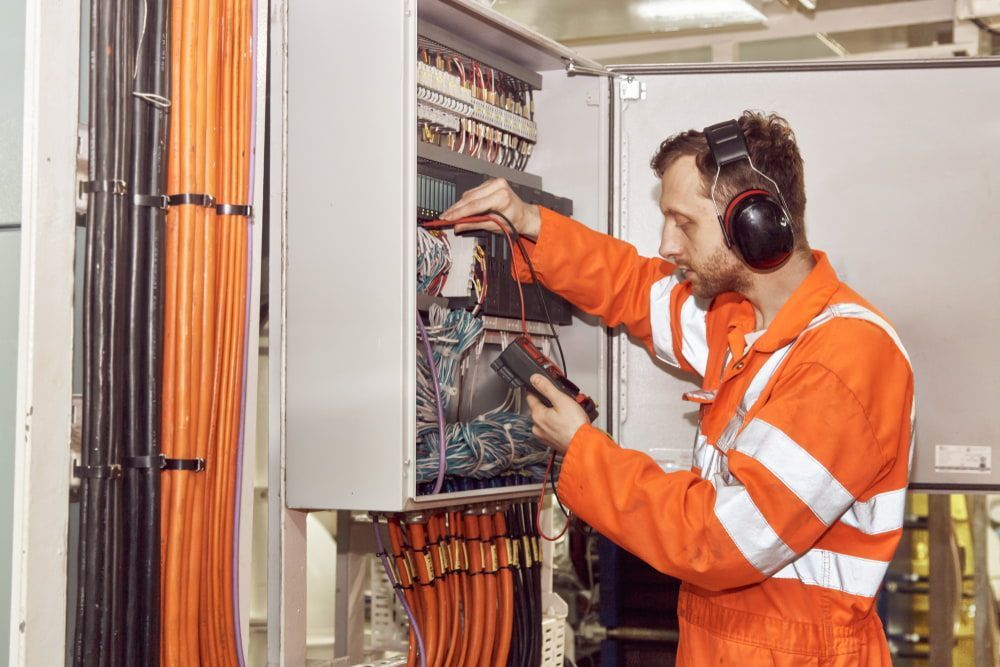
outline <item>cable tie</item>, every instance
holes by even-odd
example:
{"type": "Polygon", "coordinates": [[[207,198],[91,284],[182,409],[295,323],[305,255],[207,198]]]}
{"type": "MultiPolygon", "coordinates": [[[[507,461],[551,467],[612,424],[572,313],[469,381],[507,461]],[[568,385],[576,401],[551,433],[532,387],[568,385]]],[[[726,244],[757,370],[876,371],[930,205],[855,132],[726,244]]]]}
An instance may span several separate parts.
{"type": "Polygon", "coordinates": [[[127,194],[127,184],[124,180],[114,179],[109,180],[105,180],[85,181],[81,183],[80,188],[81,194],[106,193],[118,196],[122,196],[127,194]]]}
{"type": "Polygon", "coordinates": [[[150,455],[131,457],[123,457],[122,466],[127,469],[151,469],[153,468],[162,469],[164,458],[163,453],[156,455],[150,455]]]}
{"type": "Polygon", "coordinates": [[[163,194],[153,195],[134,194],[132,197],[132,204],[135,206],[140,206],[154,208],[165,211],[170,207],[170,200],[168,196],[163,194]]]}
{"type": "Polygon", "coordinates": [[[122,475],[122,466],[118,464],[110,464],[106,465],[82,466],[78,465],[74,466],[73,475],[80,479],[119,479],[122,475]]]}
{"type": "Polygon", "coordinates": [[[168,111],[172,105],[171,100],[163,96],[153,93],[133,91],[133,96],[149,103],[160,110],[168,111]]]}
{"type": "Polygon", "coordinates": [[[205,461],[203,458],[183,459],[168,458],[164,457],[160,469],[170,471],[189,471],[197,473],[205,471],[205,461]]]}
{"type": "Polygon", "coordinates": [[[157,455],[151,455],[132,457],[125,457],[121,466],[131,469],[148,469],[171,470],[201,472],[205,469],[205,462],[203,458],[185,459],[180,459],[168,458],[161,453],[157,455]]]}
{"type": "Polygon", "coordinates": [[[174,194],[168,196],[169,206],[188,205],[193,205],[203,207],[210,208],[215,206],[215,200],[213,196],[209,194],[199,193],[195,194],[186,193],[182,194],[174,194]]]}
{"type": "Polygon", "coordinates": [[[249,218],[253,216],[253,207],[250,205],[224,204],[220,204],[216,205],[216,215],[229,215],[249,218]]]}

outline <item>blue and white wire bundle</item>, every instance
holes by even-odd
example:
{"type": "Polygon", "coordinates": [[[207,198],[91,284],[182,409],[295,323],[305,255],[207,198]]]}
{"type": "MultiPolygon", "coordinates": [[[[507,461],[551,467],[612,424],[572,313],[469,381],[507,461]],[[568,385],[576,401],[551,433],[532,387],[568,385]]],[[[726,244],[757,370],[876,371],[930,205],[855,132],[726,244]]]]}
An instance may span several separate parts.
{"type": "MultiPolygon", "coordinates": [[[[547,454],[546,448],[532,438],[531,419],[515,412],[515,394],[512,390],[503,404],[470,421],[445,423],[447,474],[483,480],[515,471],[538,478],[543,473],[547,454]]],[[[452,311],[432,304],[429,313],[428,336],[430,340],[440,388],[444,414],[449,414],[452,402],[458,394],[457,379],[463,355],[477,344],[484,331],[482,321],[464,310],[452,311]]],[[[417,357],[417,482],[433,481],[438,475],[440,436],[437,406],[425,352],[417,357]]]]}

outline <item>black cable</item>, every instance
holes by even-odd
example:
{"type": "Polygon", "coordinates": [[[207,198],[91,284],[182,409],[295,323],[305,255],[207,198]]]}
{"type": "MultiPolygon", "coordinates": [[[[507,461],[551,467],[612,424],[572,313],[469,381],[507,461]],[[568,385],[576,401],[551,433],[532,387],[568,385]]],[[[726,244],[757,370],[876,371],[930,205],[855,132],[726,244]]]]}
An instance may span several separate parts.
{"type": "Polygon", "coordinates": [[[509,508],[508,525],[517,537],[517,544],[522,553],[516,575],[517,610],[516,617],[518,631],[517,653],[512,651],[510,661],[511,667],[521,667],[527,664],[529,659],[530,635],[530,614],[528,594],[528,568],[529,552],[525,544],[525,533],[520,503],[509,508]]]}
{"type": "Polygon", "coordinates": [[[564,374],[569,375],[563,350],[558,333],[553,323],[547,307],[543,292],[531,259],[524,246],[520,234],[510,220],[501,212],[494,210],[490,210],[485,213],[495,215],[502,219],[507,226],[514,242],[518,247],[528,267],[536,291],[536,295],[540,303],[549,328],[555,341],[559,353],[561,368],[564,374]]]}
{"type": "MultiPolygon", "coordinates": [[[[162,453],[161,428],[162,365],[164,320],[166,212],[153,208],[148,232],[147,295],[146,301],[149,333],[146,339],[146,373],[148,377],[145,411],[149,455],[156,457],[162,453]]],[[[147,664],[157,667],[161,640],[161,597],[160,593],[161,551],[161,479],[159,470],[150,470],[146,483],[145,587],[144,596],[149,620],[145,629],[147,642],[150,647],[147,664]]],[[[170,100],[171,55],[170,50],[170,0],[153,0],[150,33],[152,68],[150,74],[151,93],[170,100]]],[[[150,193],[157,194],[166,192],[167,180],[169,114],[167,109],[153,114],[150,133],[152,138],[151,168],[147,185],[150,193]]]]}
{"type": "MultiPolygon", "coordinates": [[[[84,310],[84,405],[81,465],[85,470],[106,466],[107,414],[108,316],[109,245],[110,192],[94,192],[89,195],[87,213],[84,310]]],[[[102,477],[82,477],[81,482],[81,515],[77,613],[74,644],[74,664],[79,665],[102,664],[101,614],[107,602],[101,594],[105,578],[102,518],[107,484],[102,477]]],[[[110,180],[111,81],[112,21],[109,0],[95,0],[91,8],[90,99],[90,147],[88,178],[93,182],[110,180]]]]}
{"type": "MultiPolygon", "coordinates": [[[[108,460],[112,465],[121,465],[126,434],[127,398],[128,301],[129,257],[131,230],[128,221],[128,197],[119,195],[111,200],[112,259],[111,270],[110,384],[108,460]]],[[[125,634],[127,587],[127,568],[124,553],[124,535],[123,478],[109,481],[107,499],[105,540],[108,565],[107,592],[109,603],[104,611],[102,625],[107,638],[105,664],[123,664],[125,649],[125,634]]],[[[112,178],[127,181],[129,174],[128,163],[131,157],[132,131],[131,97],[134,56],[132,14],[133,0],[113,0],[114,30],[113,89],[112,178]]]]}
{"type": "MultiPolygon", "coordinates": [[[[130,198],[126,235],[131,234],[128,247],[128,311],[126,427],[125,455],[156,460],[159,454],[162,326],[162,230],[164,215],[163,209],[138,204],[130,198]]],[[[125,516],[124,555],[126,571],[124,599],[124,664],[159,665],[160,614],[160,469],[153,467],[124,469],[124,498],[125,516]]],[[[132,92],[168,98],[169,65],[166,51],[167,7],[165,0],[150,0],[153,4],[133,13],[131,25],[136,62],[129,63],[125,73],[132,116],[129,174],[130,195],[155,195],[164,193],[167,111],[162,102],[153,102],[132,92]]]]}

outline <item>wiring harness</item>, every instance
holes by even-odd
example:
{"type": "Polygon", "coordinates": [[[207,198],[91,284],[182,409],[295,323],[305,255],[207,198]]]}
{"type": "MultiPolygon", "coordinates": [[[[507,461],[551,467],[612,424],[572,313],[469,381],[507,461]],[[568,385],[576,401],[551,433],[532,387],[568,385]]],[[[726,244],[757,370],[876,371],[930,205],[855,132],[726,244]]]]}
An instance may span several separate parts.
{"type": "Polygon", "coordinates": [[[425,351],[417,357],[417,482],[427,482],[441,477],[441,432],[445,437],[444,469],[449,475],[479,479],[494,478],[515,471],[536,480],[540,480],[547,451],[531,437],[531,420],[517,412],[516,395],[508,391],[507,399],[498,407],[469,421],[447,421],[448,415],[457,415],[458,380],[465,355],[483,341],[484,327],[481,319],[466,311],[449,310],[432,303],[428,313],[429,324],[424,329],[432,354],[429,360],[425,351]],[[436,369],[437,392],[434,385],[430,361],[436,369]]]}
{"type": "Polygon", "coordinates": [[[409,667],[478,665],[490,667],[540,666],[542,653],[541,548],[538,535],[535,503],[530,501],[508,505],[493,505],[423,514],[393,515],[386,518],[390,540],[388,551],[382,539],[379,515],[372,515],[378,551],[388,579],[408,617],[410,638],[407,662],[409,667]]]}

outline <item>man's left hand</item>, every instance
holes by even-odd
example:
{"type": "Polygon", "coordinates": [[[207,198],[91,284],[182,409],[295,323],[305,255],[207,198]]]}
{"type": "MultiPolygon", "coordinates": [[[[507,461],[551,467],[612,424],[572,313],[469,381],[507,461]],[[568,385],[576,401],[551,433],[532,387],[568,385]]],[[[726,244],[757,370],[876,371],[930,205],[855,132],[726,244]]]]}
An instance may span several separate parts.
{"type": "Polygon", "coordinates": [[[528,391],[527,398],[534,424],[532,431],[536,438],[561,453],[565,453],[571,441],[578,429],[589,421],[585,411],[576,401],[555,387],[547,378],[540,374],[536,374],[531,377],[532,386],[549,401],[553,407],[547,407],[535,396],[528,391]]]}

